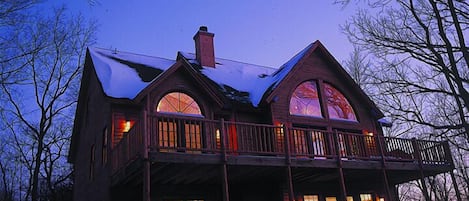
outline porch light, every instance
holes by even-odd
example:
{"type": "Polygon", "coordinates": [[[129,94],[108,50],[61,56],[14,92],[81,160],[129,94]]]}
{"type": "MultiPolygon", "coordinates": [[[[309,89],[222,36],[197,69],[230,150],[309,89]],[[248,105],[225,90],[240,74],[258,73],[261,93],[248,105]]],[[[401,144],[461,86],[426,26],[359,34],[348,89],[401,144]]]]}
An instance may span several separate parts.
{"type": "Polygon", "coordinates": [[[369,136],[373,136],[375,134],[372,132],[368,132],[367,135],[369,136]]]}
{"type": "Polygon", "coordinates": [[[131,126],[131,123],[128,119],[127,122],[126,120],[124,124],[124,128],[123,132],[128,132],[130,130],[131,126]]]}

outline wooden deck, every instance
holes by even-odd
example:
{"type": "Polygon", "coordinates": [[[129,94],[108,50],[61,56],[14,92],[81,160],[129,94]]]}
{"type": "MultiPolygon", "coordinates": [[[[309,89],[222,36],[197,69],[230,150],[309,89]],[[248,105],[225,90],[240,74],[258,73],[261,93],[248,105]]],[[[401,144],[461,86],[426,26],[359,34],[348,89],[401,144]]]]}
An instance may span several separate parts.
{"type": "MultiPolygon", "coordinates": [[[[209,171],[218,165],[227,165],[232,169],[245,166],[258,167],[260,172],[278,171],[278,167],[292,167],[292,173],[297,175],[299,182],[302,178],[307,178],[305,168],[333,169],[342,168],[350,172],[364,170],[379,170],[385,168],[395,183],[417,178],[415,173],[420,170],[426,175],[432,175],[451,170],[453,166],[448,142],[442,142],[384,137],[335,131],[328,131],[259,124],[232,122],[220,120],[207,120],[202,118],[192,117],[157,116],[149,115],[146,121],[138,122],[133,127],[113,149],[111,155],[112,174],[119,180],[124,179],[129,175],[138,173],[132,173],[132,167],[140,167],[140,161],[145,158],[154,163],[152,169],[165,168],[179,168],[196,171],[209,171]],[[406,177],[392,177],[392,175],[406,175],[406,177]]],[[[171,177],[177,180],[177,176],[171,177]]]]}

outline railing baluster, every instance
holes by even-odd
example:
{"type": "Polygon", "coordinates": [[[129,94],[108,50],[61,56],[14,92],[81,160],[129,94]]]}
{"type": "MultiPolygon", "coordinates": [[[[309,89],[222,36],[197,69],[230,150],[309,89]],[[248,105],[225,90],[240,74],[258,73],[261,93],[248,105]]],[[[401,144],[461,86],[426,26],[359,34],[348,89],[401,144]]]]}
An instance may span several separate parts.
{"type": "Polygon", "coordinates": [[[209,120],[195,117],[180,117],[158,114],[160,115],[146,115],[149,125],[145,128],[141,122],[136,122],[131,130],[123,136],[119,143],[116,143],[111,152],[113,172],[117,171],[143,153],[142,145],[143,137],[146,137],[151,151],[162,151],[166,152],[183,151],[196,154],[209,153],[222,153],[222,147],[221,136],[217,136],[217,128],[220,135],[224,133],[224,147],[226,154],[269,155],[275,156],[302,157],[314,158],[319,157],[345,157],[349,159],[370,160],[378,160],[377,156],[382,155],[386,161],[412,161],[420,158],[424,164],[449,164],[451,157],[446,144],[441,142],[418,140],[412,144],[412,140],[378,136],[369,136],[360,134],[335,131],[336,135],[330,132],[305,128],[291,128],[259,124],[209,120]],[[421,147],[420,152],[415,146],[421,147]]]}

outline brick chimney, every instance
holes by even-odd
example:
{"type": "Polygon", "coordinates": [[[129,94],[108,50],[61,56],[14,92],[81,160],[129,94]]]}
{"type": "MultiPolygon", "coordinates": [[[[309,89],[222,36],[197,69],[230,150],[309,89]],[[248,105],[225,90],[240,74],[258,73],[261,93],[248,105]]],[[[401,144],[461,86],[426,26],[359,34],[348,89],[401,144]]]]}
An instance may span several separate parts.
{"type": "Polygon", "coordinates": [[[196,56],[196,58],[200,64],[200,65],[215,68],[215,62],[214,49],[213,40],[214,34],[209,32],[208,33],[208,28],[205,26],[201,26],[198,31],[193,38],[195,42],[196,56]]]}

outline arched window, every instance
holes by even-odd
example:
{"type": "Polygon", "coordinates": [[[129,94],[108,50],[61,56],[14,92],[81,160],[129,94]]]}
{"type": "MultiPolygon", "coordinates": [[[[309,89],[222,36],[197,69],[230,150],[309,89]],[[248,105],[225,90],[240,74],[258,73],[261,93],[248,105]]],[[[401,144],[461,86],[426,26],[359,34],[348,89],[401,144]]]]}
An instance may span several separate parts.
{"type": "Polygon", "coordinates": [[[293,93],[290,102],[290,114],[296,115],[311,116],[322,117],[321,109],[316,81],[313,80],[304,82],[297,87],[293,93]]]}
{"type": "Polygon", "coordinates": [[[166,95],[162,98],[158,104],[157,108],[157,112],[177,113],[191,115],[202,116],[200,108],[193,98],[184,93],[178,92],[173,92],[166,95]]]}
{"type": "MultiPolygon", "coordinates": [[[[196,120],[188,120],[176,118],[166,118],[158,121],[159,143],[160,151],[184,151],[192,153],[200,153],[203,145],[202,140],[202,132],[203,122],[196,120]]],[[[159,102],[157,106],[157,112],[178,114],[203,117],[199,106],[194,99],[185,93],[177,92],[172,92],[164,96],[159,102]]]]}
{"type": "Polygon", "coordinates": [[[325,83],[324,86],[324,90],[327,102],[327,106],[330,119],[343,119],[348,120],[357,121],[354,111],[352,107],[344,95],[339,91],[335,88],[329,84],[325,83]]]}

